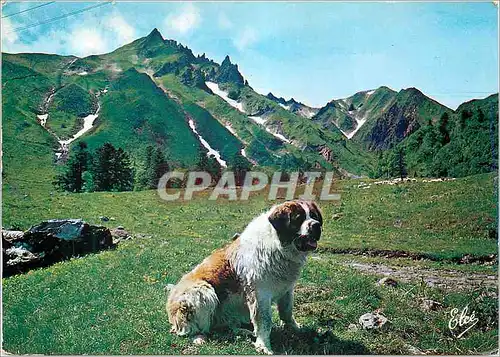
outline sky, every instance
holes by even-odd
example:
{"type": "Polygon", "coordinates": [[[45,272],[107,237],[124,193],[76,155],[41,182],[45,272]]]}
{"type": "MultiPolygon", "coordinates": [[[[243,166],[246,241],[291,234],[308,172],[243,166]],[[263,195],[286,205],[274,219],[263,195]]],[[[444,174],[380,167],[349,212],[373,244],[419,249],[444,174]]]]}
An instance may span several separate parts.
{"type": "Polygon", "coordinates": [[[95,5],[88,2],[58,2],[29,10],[42,3],[8,2],[2,7],[2,16],[26,10],[22,13],[2,18],[2,51],[11,53],[24,52],[36,52],[83,56],[105,53],[148,34],[156,26],[165,38],[177,40],[192,49],[195,54],[203,54],[219,63],[228,55],[256,91],[263,94],[270,92],[287,99],[292,97],[311,106],[320,107],[333,99],[344,98],[360,91],[373,89],[384,85],[396,90],[413,87],[453,109],[463,102],[498,92],[498,7],[491,2],[477,3],[409,2],[134,2],[122,2],[118,1],[21,32],[20,28],[95,5]]]}

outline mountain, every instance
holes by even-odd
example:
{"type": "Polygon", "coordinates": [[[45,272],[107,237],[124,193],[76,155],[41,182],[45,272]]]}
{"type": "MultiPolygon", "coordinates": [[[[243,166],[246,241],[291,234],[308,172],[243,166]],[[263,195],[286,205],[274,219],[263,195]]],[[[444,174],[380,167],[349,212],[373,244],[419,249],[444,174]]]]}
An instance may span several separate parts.
{"type": "MultiPolygon", "coordinates": [[[[417,89],[411,88],[396,92],[386,87],[357,93],[350,97],[331,101],[319,109],[309,107],[293,99],[285,100],[270,93],[266,96],[255,92],[238,68],[227,55],[220,65],[204,55],[194,55],[190,49],[174,40],[164,39],[156,28],[150,34],[106,54],[83,57],[36,54],[3,54],[2,68],[3,106],[4,187],[10,192],[20,192],[33,182],[51,189],[52,180],[74,145],[84,140],[92,150],[107,142],[128,152],[134,165],[141,166],[145,149],[152,145],[159,148],[173,169],[200,169],[209,160],[212,166],[234,168],[254,165],[266,171],[283,170],[332,170],[340,176],[369,175],[380,176],[381,163],[398,149],[407,150],[408,167],[417,175],[443,174],[429,158],[429,148],[444,155],[461,155],[456,167],[474,167],[470,172],[485,170],[491,162],[482,157],[479,162],[472,156],[497,140],[491,133],[497,131],[497,124],[489,124],[498,109],[498,99],[466,103],[455,112],[427,97],[417,89]],[[438,148],[435,143],[436,130],[447,135],[438,148]],[[458,144],[473,146],[477,149],[458,150],[458,144]]],[[[446,169],[446,174],[454,174],[454,170],[446,169]]],[[[464,174],[466,169],[459,169],[458,174],[464,174]]]]}
{"type": "Polygon", "coordinates": [[[436,120],[430,120],[418,129],[410,136],[399,144],[396,150],[400,148],[404,151],[407,165],[412,175],[427,176],[444,176],[459,177],[492,171],[498,167],[498,93],[484,99],[469,101],[459,106],[455,112],[446,111],[436,120]]]}
{"type": "Polygon", "coordinates": [[[387,87],[381,87],[375,90],[363,91],[344,99],[332,100],[319,110],[312,120],[326,129],[334,130],[339,128],[349,141],[357,143],[365,150],[377,153],[375,170],[369,173],[372,177],[389,176],[400,176],[402,167],[398,162],[404,165],[404,171],[412,176],[446,176],[459,177],[491,171],[497,167],[496,155],[498,146],[498,95],[493,95],[482,100],[475,100],[462,104],[454,111],[428,97],[416,88],[409,88],[396,92],[387,87]]]}
{"type": "Polygon", "coordinates": [[[371,151],[389,149],[410,135],[429,120],[436,121],[442,113],[447,112],[452,113],[450,109],[431,99],[415,88],[409,88],[396,92],[387,87],[381,87],[375,90],[359,92],[345,99],[333,100],[319,110],[312,120],[319,123],[326,128],[338,127],[348,139],[352,139],[371,151]]]}
{"type": "MultiPolygon", "coordinates": [[[[409,88],[402,90],[392,97],[388,102],[384,103],[384,108],[379,112],[369,112],[368,117],[364,126],[360,128],[354,139],[359,142],[367,149],[372,150],[389,149],[409,136],[429,121],[436,122],[444,112],[451,114],[452,110],[426,96],[416,88],[409,88]]],[[[392,96],[386,96],[387,99],[392,96]]]]}
{"type": "MultiPolygon", "coordinates": [[[[356,145],[346,142],[339,130],[324,130],[310,120],[283,108],[278,104],[254,91],[228,55],[220,65],[202,55],[195,56],[190,49],[174,40],[167,40],[155,29],[148,35],[106,54],[83,57],[36,54],[3,54],[4,134],[5,162],[4,181],[7,187],[18,177],[38,179],[42,177],[48,187],[73,146],[83,139],[92,150],[107,142],[130,153],[133,162],[140,165],[144,151],[150,144],[161,148],[172,168],[196,169],[208,154],[221,167],[239,165],[244,162],[264,168],[294,170],[324,169],[361,174],[365,172],[371,156],[356,145]]],[[[23,187],[30,186],[27,180],[23,187]]]]}
{"type": "Polygon", "coordinates": [[[307,118],[311,118],[317,113],[319,109],[317,108],[310,107],[300,102],[298,102],[293,98],[287,101],[282,97],[278,97],[274,96],[271,92],[265,96],[269,99],[277,103],[285,109],[293,113],[301,116],[307,118]]]}

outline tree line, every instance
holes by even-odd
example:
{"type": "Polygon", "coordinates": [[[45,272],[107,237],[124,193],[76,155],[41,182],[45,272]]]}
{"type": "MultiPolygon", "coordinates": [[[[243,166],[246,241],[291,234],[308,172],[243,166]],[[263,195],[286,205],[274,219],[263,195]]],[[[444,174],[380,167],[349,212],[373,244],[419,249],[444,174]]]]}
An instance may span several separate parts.
{"type": "MultiPolygon", "coordinates": [[[[144,153],[132,160],[127,152],[120,148],[116,148],[110,143],[106,143],[93,152],[89,151],[87,144],[82,141],[76,145],[61,172],[54,181],[54,185],[62,190],[72,192],[121,191],[156,189],[161,176],[172,169],[168,162],[161,147],[150,145],[146,147],[144,153]]],[[[211,176],[215,185],[222,175],[222,168],[213,156],[208,156],[200,148],[198,165],[193,169],[208,172],[211,176]]],[[[228,169],[234,172],[237,185],[242,185],[246,172],[252,170],[252,164],[242,156],[237,155],[230,160],[231,164],[228,169]]],[[[168,183],[174,187],[183,187],[186,182],[173,180],[168,183]]]]}
{"type": "Polygon", "coordinates": [[[493,171],[498,168],[497,153],[497,147],[498,127],[496,117],[485,114],[481,108],[475,108],[471,110],[463,110],[458,114],[451,116],[445,112],[434,122],[430,120],[405,140],[389,150],[379,152],[377,163],[370,174],[372,178],[389,177],[404,177],[408,175],[414,177],[460,177],[493,171]]]}

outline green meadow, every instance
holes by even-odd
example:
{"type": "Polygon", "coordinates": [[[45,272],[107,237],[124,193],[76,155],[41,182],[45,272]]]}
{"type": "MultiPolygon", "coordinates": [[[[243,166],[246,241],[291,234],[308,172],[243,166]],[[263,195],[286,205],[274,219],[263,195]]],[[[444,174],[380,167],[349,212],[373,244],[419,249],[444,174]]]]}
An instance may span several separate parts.
{"type": "MultiPolygon", "coordinates": [[[[341,201],[320,202],[325,221],[319,250],[310,257],[296,287],[295,316],[304,329],[296,335],[280,327],[276,311],[272,340],[274,352],[281,354],[414,354],[416,350],[432,354],[474,354],[490,351],[497,347],[498,319],[497,291],[485,285],[461,289],[429,287],[416,277],[395,287],[377,286],[378,275],[354,270],[346,261],[368,261],[392,266],[411,265],[443,271],[455,270],[467,275],[476,272],[497,275],[496,264],[457,265],[453,259],[469,254],[479,258],[497,253],[497,240],[489,237],[488,231],[496,228],[496,190],[493,173],[444,182],[411,182],[393,186],[372,184],[368,189],[358,188],[359,180],[338,181],[332,191],[341,193],[341,201]],[[448,327],[451,308],[463,309],[467,305],[480,321],[459,339],[448,327]],[[335,254],[339,249],[368,250],[397,250],[424,254],[430,259],[418,260],[335,254]],[[361,314],[379,310],[390,320],[381,330],[369,331],[353,327],[361,314]],[[444,306],[436,311],[424,311],[419,302],[424,298],[440,302],[444,306]]],[[[212,251],[228,243],[234,233],[242,231],[250,219],[275,203],[267,199],[267,192],[252,194],[249,201],[208,200],[208,192],[197,193],[192,201],[162,202],[155,191],[113,193],[109,192],[72,194],[35,189],[27,196],[22,189],[10,191],[3,201],[3,227],[25,229],[45,219],[56,218],[81,218],[90,223],[106,225],[111,228],[121,225],[139,237],[120,243],[116,249],[76,258],[23,274],[3,279],[3,314],[4,350],[18,354],[233,354],[254,354],[251,338],[228,331],[214,331],[205,345],[193,346],[188,339],[171,335],[165,308],[167,284],[173,284],[212,251]],[[99,216],[111,217],[112,221],[101,223],[99,216]]]]}

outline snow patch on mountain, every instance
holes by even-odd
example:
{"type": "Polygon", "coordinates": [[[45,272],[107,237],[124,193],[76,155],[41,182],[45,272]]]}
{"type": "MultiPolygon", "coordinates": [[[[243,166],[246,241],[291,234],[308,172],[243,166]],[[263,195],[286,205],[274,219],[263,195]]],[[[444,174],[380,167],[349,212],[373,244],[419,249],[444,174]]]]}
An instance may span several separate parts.
{"type": "Polygon", "coordinates": [[[228,131],[236,137],[238,137],[236,132],[232,127],[230,124],[226,124],[224,125],[228,131]]]}
{"type": "Polygon", "coordinates": [[[249,116],[249,118],[256,122],[256,123],[261,125],[265,125],[266,121],[266,120],[259,116],[249,116]]]}
{"type": "Polygon", "coordinates": [[[278,103],[280,106],[287,110],[291,109],[290,108],[290,106],[285,105],[281,103],[278,103]]]}
{"type": "Polygon", "coordinates": [[[356,120],[357,124],[356,128],[351,132],[347,134],[343,132],[343,134],[348,138],[346,139],[351,139],[364,124],[366,123],[368,114],[366,114],[361,118],[359,118],[355,116],[354,119],[356,120]]]}
{"type": "Polygon", "coordinates": [[[40,121],[41,126],[44,127],[46,126],[47,118],[48,118],[48,114],[40,114],[42,115],[37,115],[37,117],[40,121]]]}
{"type": "Polygon", "coordinates": [[[84,71],[81,72],[77,74],[80,76],[84,76],[88,74],[88,72],[84,71]]]}
{"type": "Polygon", "coordinates": [[[98,104],[98,107],[95,113],[96,114],[91,114],[83,118],[84,124],[83,123],[83,128],[80,130],[75,134],[74,134],[72,138],[65,140],[59,140],[59,145],[60,143],[61,147],[66,148],[74,141],[85,134],[87,132],[92,129],[95,121],[97,119],[100,108],[100,104],[98,104]]]}
{"type": "Polygon", "coordinates": [[[245,113],[244,109],[243,108],[243,104],[239,102],[228,97],[228,92],[226,92],[220,89],[218,84],[216,83],[207,81],[205,83],[207,86],[212,92],[220,97],[230,105],[235,108],[239,110],[240,112],[245,113]]]}
{"type": "MultiPolygon", "coordinates": [[[[243,104],[228,97],[228,93],[220,89],[217,83],[207,81],[205,83],[208,88],[212,90],[212,92],[220,97],[233,107],[237,109],[242,113],[246,113],[243,108],[243,104]]],[[[267,120],[259,116],[248,116],[248,118],[252,120],[258,124],[264,126],[265,130],[277,138],[285,142],[290,143],[290,140],[281,134],[275,132],[265,126],[266,121],[267,120]]]]}
{"type": "Polygon", "coordinates": [[[193,120],[191,119],[190,118],[188,124],[191,129],[197,136],[202,145],[208,150],[207,156],[214,155],[215,158],[222,167],[227,167],[227,162],[222,159],[220,154],[217,150],[213,149],[205,139],[197,132],[195,124],[193,120]]]}
{"type": "Polygon", "coordinates": [[[274,132],[268,128],[266,126],[265,130],[274,136],[282,141],[289,143],[291,143],[291,141],[281,134],[274,132]]]}

